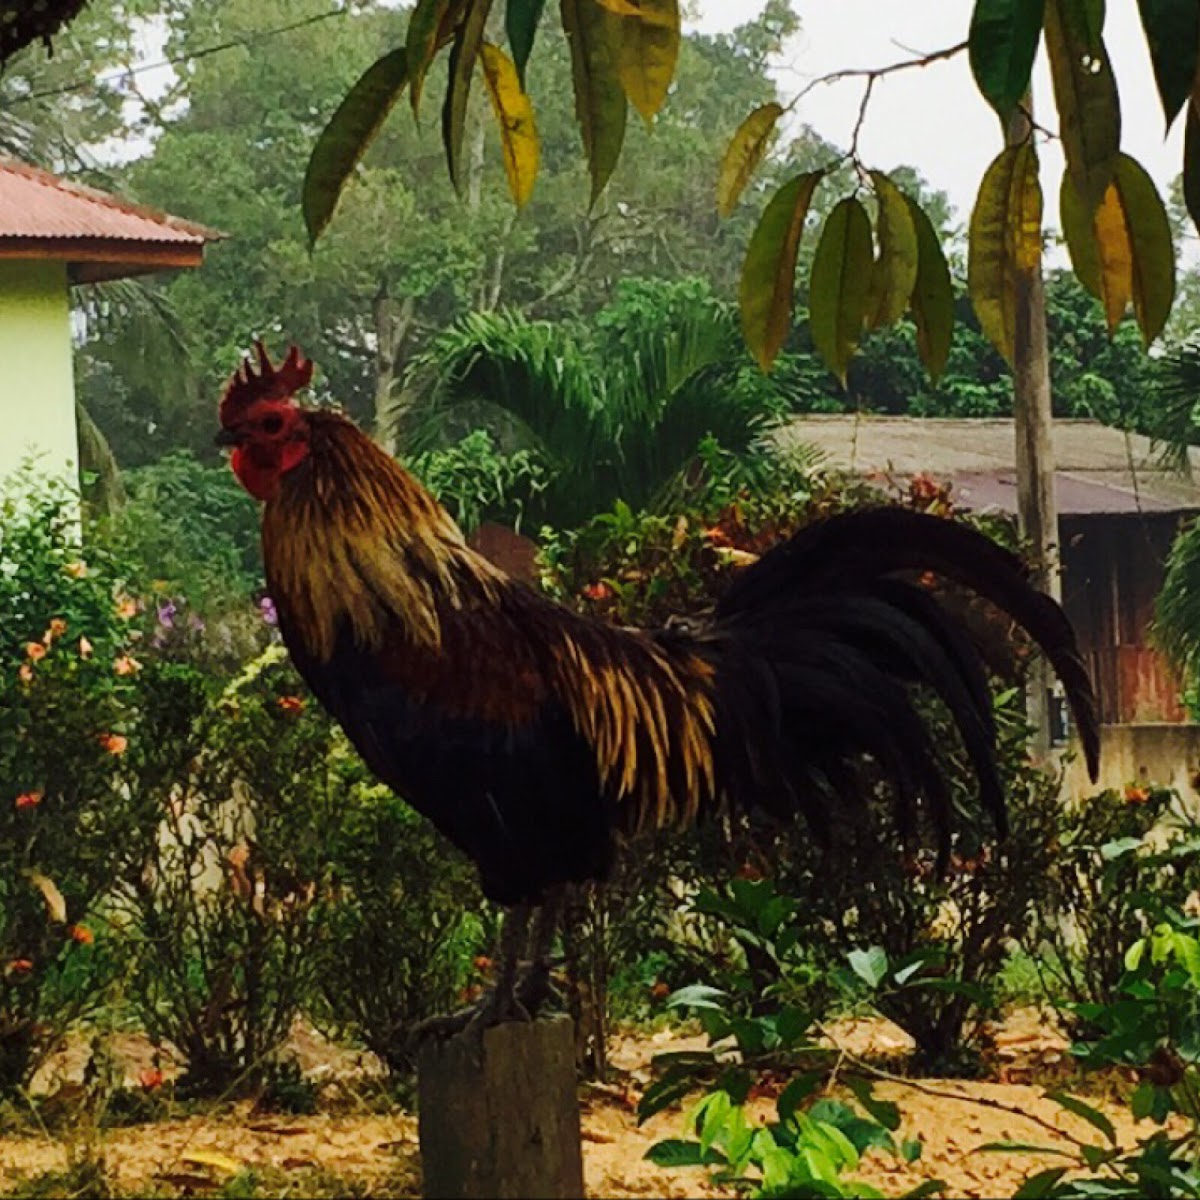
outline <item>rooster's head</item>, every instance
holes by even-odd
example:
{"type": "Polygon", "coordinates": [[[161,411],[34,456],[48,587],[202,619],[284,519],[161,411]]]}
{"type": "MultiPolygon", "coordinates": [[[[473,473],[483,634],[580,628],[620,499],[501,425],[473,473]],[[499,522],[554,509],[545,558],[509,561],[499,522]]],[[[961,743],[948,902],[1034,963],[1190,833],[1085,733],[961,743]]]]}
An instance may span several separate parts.
{"type": "Polygon", "coordinates": [[[294,402],[294,394],[309,384],[314,368],[294,344],[278,368],[272,363],[261,341],[255,341],[258,369],[247,357],[229,381],[220,403],[219,416],[221,428],[216,438],[217,445],[232,447],[231,467],[246,490],[257,499],[265,501],[273,497],[282,476],[302,463],[309,453],[309,414],[294,402]]]}

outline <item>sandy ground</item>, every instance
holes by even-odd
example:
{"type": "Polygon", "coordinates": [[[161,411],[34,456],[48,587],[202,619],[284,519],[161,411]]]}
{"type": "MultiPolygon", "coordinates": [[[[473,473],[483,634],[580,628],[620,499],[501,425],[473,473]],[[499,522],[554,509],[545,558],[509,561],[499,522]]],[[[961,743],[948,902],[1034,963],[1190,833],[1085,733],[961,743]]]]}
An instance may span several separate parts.
{"type": "MultiPolygon", "coordinates": [[[[340,1194],[347,1186],[370,1196],[419,1196],[420,1182],[415,1119],[409,1115],[372,1113],[364,1084],[376,1070],[368,1060],[328,1045],[308,1031],[298,1031],[295,1047],[306,1070],[326,1079],[325,1094],[337,1096],[336,1111],[307,1117],[264,1115],[247,1102],[223,1106],[202,1116],[175,1116],[150,1124],[102,1131],[100,1145],[116,1187],[127,1195],[204,1195],[241,1168],[259,1172],[266,1194],[285,1185],[293,1197],[340,1194]]],[[[1036,1115],[1058,1128],[1098,1140],[1100,1135],[1044,1097],[1067,1071],[1061,1034],[1030,1009],[1014,1016],[996,1033],[992,1082],[937,1081],[877,1083],[877,1096],[898,1102],[903,1117],[902,1136],[922,1139],[925,1152],[909,1167],[886,1155],[872,1154],[860,1174],[890,1195],[897,1195],[925,1179],[942,1179],[953,1197],[1010,1196],[1025,1176],[1056,1162],[1038,1156],[975,1152],[980,1145],[999,1140],[1052,1144],[1054,1135],[1029,1118],[1036,1115]]],[[[638,1128],[635,1112],[639,1091],[650,1079],[648,1064],[653,1053],[701,1047],[704,1039],[662,1033],[621,1038],[612,1053],[620,1084],[584,1088],[582,1098],[586,1180],[590,1196],[720,1196],[700,1170],[661,1170],[644,1159],[654,1141],[684,1135],[678,1105],[638,1128]]],[[[0,1196],[12,1192],[23,1178],[65,1167],[72,1141],[79,1147],[86,1138],[87,1122],[68,1121],[56,1138],[32,1129],[0,1138],[0,1196]]],[[[907,1041],[896,1027],[870,1021],[843,1023],[830,1032],[838,1044],[853,1052],[903,1056],[907,1041]]],[[[69,1106],[83,1052],[77,1047],[41,1082],[69,1106]]],[[[123,1038],[116,1048],[132,1080],[150,1063],[151,1049],[136,1038],[123,1038]]],[[[1091,1098],[1111,1116],[1122,1140],[1133,1141],[1134,1127],[1119,1106],[1091,1098]]],[[[752,1102],[752,1115],[764,1121],[774,1108],[769,1094],[752,1102]]]]}

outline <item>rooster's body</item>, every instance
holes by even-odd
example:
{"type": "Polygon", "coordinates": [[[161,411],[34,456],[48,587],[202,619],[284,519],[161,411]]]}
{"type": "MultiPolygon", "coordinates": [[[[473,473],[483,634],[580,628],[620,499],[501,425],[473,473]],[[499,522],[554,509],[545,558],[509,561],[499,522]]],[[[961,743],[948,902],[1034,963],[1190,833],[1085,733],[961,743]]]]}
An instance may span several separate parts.
{"type": "Polygon", "coordinates": [[[222,406],[223,441],[236,445],[233,467],[249,491],[264,501],[263,546],[267,578],[285,642],[300,672],[372,769],[477,863],[485,895],[523,911],[555,894],[560,885],[605,877],[621,838],[643,829],[689,824],[718,806],[764,809],[782,818],[803,814],[818,833],[856,791],[855,765],[867,754],[891,777],[901,832],[911,834],[919,801],[925,802],[944,846],[949,838],[949,803],[943,778],[908,685],[923,682],[938,692],[953,714],[985,801],[1003,829],[1004,805],[995,765],[991,701],[983,667],[969,639],[927,591],[897,576],[903,571],[935,571],[972,588],[1012,615],[1040,644],[1064,681],[1093,774],[1098,746],[1094,699],[1068,623],[1057,605],[1030,586],[1018,560],[982,535],[950,521],[891,507],[850,514],[811,526],[739,574],[705,629],[633,631],[574,614],[508,577],[468,547],[453,521],[408,474],[342,415],[297,407],[290,398],[312,370],[294,351],[277,373],[260,350],[261,375],[246,367],[230,386],[222,406]]]}

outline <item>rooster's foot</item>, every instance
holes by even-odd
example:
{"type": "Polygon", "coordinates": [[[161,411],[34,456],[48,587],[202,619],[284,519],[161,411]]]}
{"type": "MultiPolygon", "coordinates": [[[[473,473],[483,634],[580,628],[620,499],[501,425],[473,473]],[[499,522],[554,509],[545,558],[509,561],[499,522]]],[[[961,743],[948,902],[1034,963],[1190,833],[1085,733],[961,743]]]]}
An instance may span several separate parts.
{"type": "Polygon", "coordinates": [[[516,985],[516,997],[519,1005],[535,1020],[547,1003],[560,1008],[564,1003],[563,997],[552,981],[549,963],[532,963],[523,971],[516,985]]]}
{"type": "Polygon", "coordinates": [[[504,994],[491,989],[475,1004],[444,1015],[432,1017],[419,1023],[414,1029],[413,1037],[418,1044],[430,1040],[446,1040],[465,1033],[480,1036],[486,1029],[508,1022],[530,1022],[530,1012],[512,990],[504,994]]]}

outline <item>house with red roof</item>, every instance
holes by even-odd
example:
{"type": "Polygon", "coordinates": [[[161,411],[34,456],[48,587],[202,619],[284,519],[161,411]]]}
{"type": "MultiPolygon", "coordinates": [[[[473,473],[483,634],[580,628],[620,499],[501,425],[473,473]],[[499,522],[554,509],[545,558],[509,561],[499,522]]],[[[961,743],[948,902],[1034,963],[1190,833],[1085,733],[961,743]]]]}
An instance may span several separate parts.
{"type": "Polygon", "coordinates": [[[215,231],[65,180],[19,161],[0,157],[0,481],[33,455],[47,471],[72,477],[77,470],[78,454],[70,311],[72,287],[166,270],[191,269],[201,265],[206,244],[222,236],[215,231]]]}

